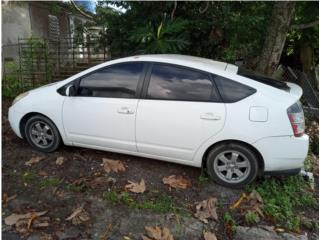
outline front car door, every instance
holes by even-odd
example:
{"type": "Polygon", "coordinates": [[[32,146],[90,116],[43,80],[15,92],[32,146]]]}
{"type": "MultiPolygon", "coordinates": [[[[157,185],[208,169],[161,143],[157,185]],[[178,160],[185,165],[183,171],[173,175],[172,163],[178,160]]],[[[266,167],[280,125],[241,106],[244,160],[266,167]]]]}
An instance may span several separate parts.
{"type": "Polygon", "coordinates": [[[143,97],[138,104],[136,127],[136,135],[138,151],[145,154],[158,156],[164,159],[172,160],[177,162],[186,163],[192,161],[193,155],[203,142],[209,138],[217,134],[223,127],[225,120],[225,105],[220,100],[218,93],[212,80],[210,74],[201,71],[169,64],[157,63],[153,63],[149,70],[146,78],[149,82],[144,90],[143,97]]]}
{"type": "Polygon", "coordinates": [[[63,120],[64,126],[67,136],[74,144],[78,146],[121,150],[133,152],[137,152],[135,140],[135,122],[139,91],[139,86],[142,84],[144,68],[144,63],[140,62],[126,62],[104,67],[81,78],[78,83],[77,96],[66,97],[63,108],[63,120]]]}

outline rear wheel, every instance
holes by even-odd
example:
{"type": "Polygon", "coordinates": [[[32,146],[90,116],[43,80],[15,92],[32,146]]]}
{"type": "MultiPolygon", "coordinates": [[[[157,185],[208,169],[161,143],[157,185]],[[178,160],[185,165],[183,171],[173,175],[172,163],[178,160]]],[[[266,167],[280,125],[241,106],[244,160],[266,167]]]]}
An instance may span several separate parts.
{"type": "Polygon", "coordinates": [[[56,150],[60,146],[61,142],[61,138],[58,130],[52,121],[45,117],[41,115],[36,115],[27,120],[24,131],[25,131],[25,135],[26,139],[30,145],[38,151],[45,152],[52,152],[56,150]]]}
{"type": "Polygon", "coordinates": [[[257,176],[258,172],[258,163],[256,154],[249,148],[241,144],[235,143],[228,143],[226,144],[222,144],[217,146],[209,152],[207,159],[206,165],[208,173],[212,179],[221,185],[229,187],[241,187],[252,182],[257,176]]]}

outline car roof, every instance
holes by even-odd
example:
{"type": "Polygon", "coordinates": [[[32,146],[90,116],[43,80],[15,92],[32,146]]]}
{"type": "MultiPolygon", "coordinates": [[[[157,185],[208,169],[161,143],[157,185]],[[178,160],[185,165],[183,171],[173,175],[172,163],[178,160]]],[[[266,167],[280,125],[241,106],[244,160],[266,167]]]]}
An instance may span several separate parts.
{"type": "Polygon", "coordinates": [[[232,73],[237,73],[238,67],[235,65],[227,63],[199,57],[185,55],[173,54],[151,54],[149,55],[140,55],[128,57],[120,59],[117,59],[121,61],[119,62],[132,61],[142,61],[159,62],[168,63],[191,67],[206,70],[209,68],[212,70],[221,71],[226,71],[232,73]]]}

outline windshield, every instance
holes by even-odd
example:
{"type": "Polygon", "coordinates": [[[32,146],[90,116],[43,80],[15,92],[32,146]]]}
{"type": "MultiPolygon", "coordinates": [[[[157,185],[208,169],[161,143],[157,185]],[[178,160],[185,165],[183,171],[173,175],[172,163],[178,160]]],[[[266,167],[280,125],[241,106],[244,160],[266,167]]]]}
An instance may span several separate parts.
{"type": "Polygon", "coordinates": [[[259,73],[249,70],[243,67],[239,67],[238,70],[237,74],[241,76],[243,76],[259,82],[275,87],[279,89],[288,90],[290,89],[286,82],[280,81],[268,76],[263,75],[259,73]]]}

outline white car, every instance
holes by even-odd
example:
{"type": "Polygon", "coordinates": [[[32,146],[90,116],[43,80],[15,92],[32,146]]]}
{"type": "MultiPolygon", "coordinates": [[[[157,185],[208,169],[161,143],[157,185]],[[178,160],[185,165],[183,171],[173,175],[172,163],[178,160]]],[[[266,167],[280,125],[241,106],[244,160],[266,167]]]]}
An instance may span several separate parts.
{"type": "Polygon", "coordinates": [[[202,58],[179,55],[142,55],[113,60],[93,67],[62,81],[21,94],[15,100],[9,110],[9,120],[12,128],[18,136],[27,140],[30,145],[38,151],[47,152],[55,151],[62,144],[83,147],[128,154],[199,167],[206,168],[207,172],[217,183],[232,187],[242,186],[253,181],[258,174],[268,173],[295,174],[300,171],[308,151],[308,136],[304,134],[304,115],[299,100],[302,94],[301,88],[295,84],[282,82],[266,78],[247,71],[234,65],[202,58]]]}

